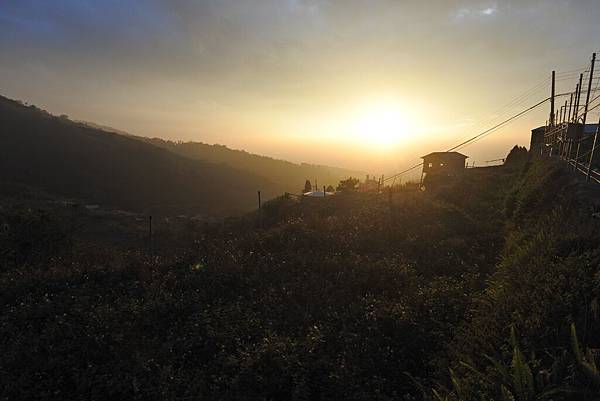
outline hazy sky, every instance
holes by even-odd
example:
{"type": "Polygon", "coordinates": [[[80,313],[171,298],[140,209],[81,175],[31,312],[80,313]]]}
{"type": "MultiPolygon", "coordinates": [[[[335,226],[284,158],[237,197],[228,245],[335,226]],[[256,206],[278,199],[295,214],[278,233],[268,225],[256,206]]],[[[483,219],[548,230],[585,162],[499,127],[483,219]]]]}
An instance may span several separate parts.
{"type": "MultiPolygon", "coordinates": [[[[502,106],[549,76],[551,70],[564,71],[585,67],[600,38],[600,4],[599,0],[415,1],[387,0],[102,0],[5,0],[0,3],[0,94],[35,104],[55,113],[108,125],[141,135],[216,143],[292,160],[316,162],[388,172],[412,162],[425,151],[442,150],[492,124],[502,106]]],[[[463,151],[477,161],[504,156],[511,144],[528,144],[530,127],[543,124],[548,112],[546,108],[463,151]]],[[[546,83],[506,112],[515,112],[548,96],[546,83]]],[[[575,78],[558,82],[570,90],[575,78]]]]}

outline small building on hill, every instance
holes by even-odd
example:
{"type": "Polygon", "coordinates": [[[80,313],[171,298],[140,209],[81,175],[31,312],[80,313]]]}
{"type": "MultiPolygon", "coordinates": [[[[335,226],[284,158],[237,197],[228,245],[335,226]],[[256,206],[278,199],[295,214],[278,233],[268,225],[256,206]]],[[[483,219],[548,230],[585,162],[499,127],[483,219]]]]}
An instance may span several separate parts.
{"type": "Polygon", "coordinates": [[[458,152],[433,152],[422,157],[423,161],[422,180],[427,175],[433,174],[440,175],[452,176],[460,174],[465,171],[465,161],[469,157],[458,152]]]}
{"type": "Polygon", "coordinates": [[[544,138],[546,126],[542,126],[531,130],[530,151],[533,153],[539,153],[544,145],[544,138]]]}
{"type": "Polygon", "coordinates": [[[378,190],[380,186],[380,181],[373,176],[372,178],[370,175],[366,175],[366,178],[364,182],[359,183],[359,191],[362,192],[370,192],[378,190]]]}
{"type": "MultiPolygon", "coordinates": [[[[550,130],[548,130],[548,126],[542,126],[531,130],[530,151],[531,153],[536,154],[544,153],[546,150],[546,142],[552,140],[552,137],[546,138],[547,130],[549,131],[549,135],[551,135],[552,130],[558,132],[559,140],[579,139],[583,140],[595,134],[599,124],[585,124],[585,127],[580,123],[572,123],[563,123],[550,130]]],[[[587,144],[583,144],[584,148],[587,144]]]]}

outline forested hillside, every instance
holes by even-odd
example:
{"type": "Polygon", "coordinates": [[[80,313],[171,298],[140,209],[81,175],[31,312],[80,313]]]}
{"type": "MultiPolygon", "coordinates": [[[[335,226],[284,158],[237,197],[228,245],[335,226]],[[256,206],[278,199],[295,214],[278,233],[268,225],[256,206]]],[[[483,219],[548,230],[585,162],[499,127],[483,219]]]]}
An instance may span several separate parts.
{"type": "MultiPolygon", "coordinates": [[[[32,106],[27,107],[18,102],[0,97],[0,181],[37,188],[58,196],[76,199],[109,207],[159,214],[177,214],[181,213],[215,215],[231,214],[249,210],[256,206],[256,191],[261,190],[265,199],[282,194],[284,188],[260,176],[225,165],[189,159],[136,139],[97,129],[59,117],[53,116],[32,106]]],[[[305,181],[299,180],[299,186],[305,181]]]]}
{"type": "Polygon", "coordinates": [[[350,176],[359,177],[363,176],[362,172],[328,166],[314,165],[305,163],[299,164],[232,149],[222,145],[213,145],[197,142],[176,142],[155,138],[138,138],[154,145],[193,159],[203,160],[216,163],[224,163],[235,168],[265,177],[283,187],[288,192],[297,193],[303,188],[303,184],[307,179],[311,180],[314,186],[316,180],[319,187],[326,184],[335,186],[337,182],[350,176]]]}
{"type": "Polygon", "coordinates": [[[556,161],[520,158],[503,167],[471,169],[460,179],[446,181],[443,188],[421,192],[404,186],[391,195],[349,193],[301,202],[283,197],[266,204],[261,215],[254,213],[213,226],[190,225],[172,236],[179,246],[151,258],[140,252],[123,252],[104,247],[91,253],[48,211],[3,210],[0,287],[0,392],[2,399],[26,399],[287,400],[532,400],[537,399],[570,400],[594,399],[600,389],[600,376],[596,367],[600,335],[598,299],[600,292],[600,229],[594,214],[598,190],[585,185],[556,161]],[[34,232],[37,241],[27,241],[34,232]]]}

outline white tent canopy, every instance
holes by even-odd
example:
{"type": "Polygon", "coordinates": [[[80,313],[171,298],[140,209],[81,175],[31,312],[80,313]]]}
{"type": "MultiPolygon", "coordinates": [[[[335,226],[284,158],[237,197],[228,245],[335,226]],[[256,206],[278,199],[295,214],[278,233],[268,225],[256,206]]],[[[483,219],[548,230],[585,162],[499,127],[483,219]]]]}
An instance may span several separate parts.
{"type": "Polygon", "coordinates": [[[303,194],[303,196],[307,197],[320,198],[328,196],[331,196],[335,195],[335,192],[314,191],[311,191],[303,194]]]}

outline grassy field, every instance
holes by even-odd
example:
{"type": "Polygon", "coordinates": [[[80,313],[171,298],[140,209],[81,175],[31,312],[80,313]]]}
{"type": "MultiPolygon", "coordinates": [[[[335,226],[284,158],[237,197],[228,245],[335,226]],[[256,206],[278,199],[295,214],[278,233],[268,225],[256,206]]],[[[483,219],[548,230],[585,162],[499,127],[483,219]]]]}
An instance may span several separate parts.
{"type": "Polygon", "coordinates": [[[212,224],[187,224],[156,238],[158,249],[154,258],[138,249],[108,246],[85,248],[63,228],[63,219],[44,214],[3,210],[2,267],[0,275],[0,352],[0,392],[2,399],[74,399],[333,400],[387,400],[432,398],[454,400],[503,399],[581,399],[598,391],[598,374],[593,361],[598,344],[599,236],[593,201],[581,194],[583,185],[556,163],[539,159],[498,168],[469,170],[465,175],[424,192],[406,188],[383,194],[348,193],[324,199],[302,201],[283,197],[267,203],[261,212],[212,224]],[[21,226],[35,227],[36,241],[27,241],[21,226]]]}

